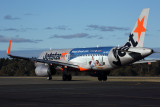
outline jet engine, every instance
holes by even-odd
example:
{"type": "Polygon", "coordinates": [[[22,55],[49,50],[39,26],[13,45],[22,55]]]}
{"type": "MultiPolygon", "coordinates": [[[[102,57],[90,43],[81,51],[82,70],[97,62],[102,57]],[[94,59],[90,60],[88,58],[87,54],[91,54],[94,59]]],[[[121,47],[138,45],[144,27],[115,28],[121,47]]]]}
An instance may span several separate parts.
{"type": "Polygon", "coordinates": [[[42,64],[41,64],[37,66],[35,70],[36,75],[39,76],[48,76],[50,74],[50,70],[48,65],[42,64]]]}

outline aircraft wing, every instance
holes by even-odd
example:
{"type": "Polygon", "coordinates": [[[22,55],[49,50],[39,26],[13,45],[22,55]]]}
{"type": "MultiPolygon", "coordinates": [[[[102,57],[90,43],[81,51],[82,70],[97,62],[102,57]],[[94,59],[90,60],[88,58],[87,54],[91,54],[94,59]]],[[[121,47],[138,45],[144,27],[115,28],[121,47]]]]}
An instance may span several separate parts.
{"type": "Polygon", "coordinates": [[[67,66],[75,68],[79,68],[78,65],[75,65],[71,63],[66,62],[68,63],[58,61],[54,61],[41,59],[35,58],[31,57],[33,58],[26,57],[16,56],[9,54],[7,55],[11,57],[11,58],[15,58],[20,59],[29,60],[37,62],[45,63],[49,64],[53,64],[61,66],[67,66]]]}
{"type": "Polygon", "coordinates": [[[45,63],[49,64],[53,64],[61,66],[66,66],[75,68],[79,68],[79,66],[78,65],[74,65],[74,64],[68,62],[66,63],[67,62],[55,61],[47,60],[35,58],[33,56],[32,58],[19,56],[12,55],[10,54],[11,46],[11,41],[10,39],[8,50],[7,52],[8,56],[12,57],[10,58],[15,58],[20,59],[29,60],[37,62],[45,63]]]}

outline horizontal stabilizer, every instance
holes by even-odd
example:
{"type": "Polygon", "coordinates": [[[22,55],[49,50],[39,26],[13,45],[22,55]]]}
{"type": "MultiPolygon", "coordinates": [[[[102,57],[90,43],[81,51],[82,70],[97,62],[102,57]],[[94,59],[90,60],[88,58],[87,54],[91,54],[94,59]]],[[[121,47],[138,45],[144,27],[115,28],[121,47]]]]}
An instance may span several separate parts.
{"type": "Polygon", "coordinates": [[[135,64],[140,64],[147,63],[151,63],[155,62],[160,61],[160,58],[159,60],[157,59],[153,60],[142,60],[132,63],[135,64]]]}

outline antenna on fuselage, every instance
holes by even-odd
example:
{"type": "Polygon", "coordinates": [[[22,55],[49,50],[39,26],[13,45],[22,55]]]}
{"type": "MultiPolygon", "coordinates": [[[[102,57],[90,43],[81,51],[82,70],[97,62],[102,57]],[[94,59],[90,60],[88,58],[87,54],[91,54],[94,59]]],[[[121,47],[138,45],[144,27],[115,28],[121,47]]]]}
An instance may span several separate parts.
{"type": "Polygon", "coordinates": [[[100,45],[97,45],[97,49],[99,46],[100,45]]]}

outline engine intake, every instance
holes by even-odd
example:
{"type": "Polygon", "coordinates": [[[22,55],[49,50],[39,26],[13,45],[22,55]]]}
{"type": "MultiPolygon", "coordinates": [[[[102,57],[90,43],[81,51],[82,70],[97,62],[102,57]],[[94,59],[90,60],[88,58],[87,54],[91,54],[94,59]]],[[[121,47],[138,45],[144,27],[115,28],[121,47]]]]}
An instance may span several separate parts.
{"type": "Polygon", "coordinates": [[[49,66],[44,64],[40,64],[42,65],[38,65],[35,70],[36,75],[39,76],[48,76],[50,72],[49,66]]]}

